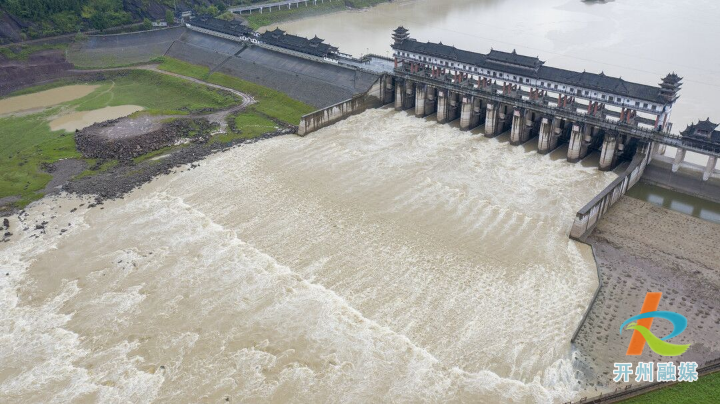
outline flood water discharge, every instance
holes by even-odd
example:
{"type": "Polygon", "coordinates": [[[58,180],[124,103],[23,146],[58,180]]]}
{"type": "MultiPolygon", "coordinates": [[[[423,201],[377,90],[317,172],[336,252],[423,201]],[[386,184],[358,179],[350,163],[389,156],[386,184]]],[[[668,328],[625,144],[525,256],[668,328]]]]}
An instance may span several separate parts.
{"type": "Polygon", "coordinates": [[[284,136],[218,153],[194,169],[162,177],[125,197],[99,208],[70,210],[83,202],[66,196],[34,204],[23,218],[25,224],[12,229],[18,236],[1,246],[2,297],[1,399],[41,402],[59,398],[110,401],[219,401],[228,398],[270,402],[507,401],[526,403],[568,401],[582,386],[577,379],[569,340],[597,285],[591,251],[566,237],[575,211],[617,176],[509,145],[505,136],[490,139],[385,109],[369,111],[303,138],[284,136]],[[33,228],[46,220],[45,235],[33,228]]]}

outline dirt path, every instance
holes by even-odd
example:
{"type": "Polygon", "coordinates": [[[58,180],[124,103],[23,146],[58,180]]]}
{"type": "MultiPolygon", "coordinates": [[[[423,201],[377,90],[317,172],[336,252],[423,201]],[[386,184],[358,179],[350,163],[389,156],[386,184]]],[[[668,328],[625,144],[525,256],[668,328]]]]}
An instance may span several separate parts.
{"type": "MultiPolygon", "coordinates": [[[[231,88],[211,83],[195,78],[159,69],[157,65],[141,65],[132,67],[103,69],[81,70],[72,70],[72,72],[81,73],[95,73],[111,71],[134,70],[145,70],[180,78],[195,83],[222,90],[227,91],[241,98],[243,102],[228,109],[206,114],[202,114],[183,115],[182,118],[207,118],[210,122],[217,123],[220,127],[220,132],[225,132],[227,129],[226,117],[257,102],[253,97],[247,94],[231,88]]],[[[172,116],[158,116],[157,119],[164,119],[172,116]]]]}

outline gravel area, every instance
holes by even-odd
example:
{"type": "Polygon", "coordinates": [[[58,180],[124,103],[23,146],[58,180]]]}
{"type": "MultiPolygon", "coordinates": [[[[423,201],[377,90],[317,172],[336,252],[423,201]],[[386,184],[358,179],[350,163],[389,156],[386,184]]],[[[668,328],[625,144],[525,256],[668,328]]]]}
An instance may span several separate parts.
{"type": "MultiPolygon", "coordinates": [[[[602,288],[576,340],[580,363],[586,365],[585,372],[593,386],[611,390],[617,386],[611,379],[614,362],[668,362],[695,361],[700,365],[720,357],[720,234],[720,225],[672,211],[629,197],[623,197],[607,214],[587,240],[593,247],[601,276],[602,288]],[[658,310],[676,311],[689,319],[686,331],[669,341],[673,343],[691,343],[689,350],[680,357],[661,357],[646,347],[642,356],[625,356],[631,333],[626,331],[619,335],[619,328],[623,321],[639,312],[647,292],[662,292],[663,296],[658,310]]],[[[659,338],[671,333],[672,325],[667,321],[659,319],[654,321],[651,330],[659,338]]]]}

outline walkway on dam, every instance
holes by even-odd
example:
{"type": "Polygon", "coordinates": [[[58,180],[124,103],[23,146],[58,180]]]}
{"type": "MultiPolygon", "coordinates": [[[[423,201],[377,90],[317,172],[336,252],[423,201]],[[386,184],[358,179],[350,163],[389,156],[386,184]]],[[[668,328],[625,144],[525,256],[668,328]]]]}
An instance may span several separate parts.
{"type": "Polygon", "coordinates": [[[288,0],[276,2],[239,7],[233,7],[228,9],[232,12],[240,14],[244,12],[252,13],[254,11],[258,11],[262,13],[264,9],[268,12],[272,12],[273,7],[276,7],[278,10],[282,8],[290,8],[294,5],[297,9],[300,5],[300,3],[304,3],[305,6],[308,6],[308,2],[311,5],[321,4],[325,2],[332,2],[332,0],[288,0]]]}

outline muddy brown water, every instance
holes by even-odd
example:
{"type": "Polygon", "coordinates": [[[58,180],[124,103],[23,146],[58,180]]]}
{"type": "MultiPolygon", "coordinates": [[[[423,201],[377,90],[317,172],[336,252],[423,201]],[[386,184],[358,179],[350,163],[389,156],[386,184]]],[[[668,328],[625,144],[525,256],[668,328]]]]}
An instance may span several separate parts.
{"type": "Polygon", "coordinates": [[[95,123],[111,120],[127,116],[144,109],[143,107],[134,105],[124,105],[120,106],[114,106],[101,108],[96,110],[76,112],[61,116],[55,119],[50,122],[50,127],[52,131],[63,130],[70,132],[85,128],[95,123]]]}
{"type": "Polygon", "coordinates": [[[9,343],[0,345],[0,401],[141,402],[209,401],[290,402],[563,402],[575,397],[583,387],[574,370],[570,338],[597,285],[591,251],[566,237],[575,212],[617,175],[556,159],[445,125],[384,109],[368,111],[306,137],[283,136],[236,148],[204,159],[198,167],[159,178],[124,198],[88,210],[73,198],[47,199],[29,208],[24,232],[13,217],[13,239],[0,247],[0,279],[2,337],[9,343]],[[48,220],[45,235],[34,226],[48,220]]]}
{"type": "Polygon", "coordinates": [[[91,93],[100,86],[97,85],[69,85],[39,92],[6,98],[0,100],[0,115],[48,107],[51,106],[81,98],[91,93]]]}

